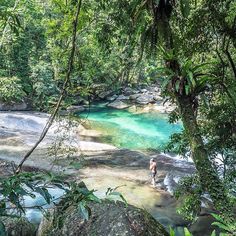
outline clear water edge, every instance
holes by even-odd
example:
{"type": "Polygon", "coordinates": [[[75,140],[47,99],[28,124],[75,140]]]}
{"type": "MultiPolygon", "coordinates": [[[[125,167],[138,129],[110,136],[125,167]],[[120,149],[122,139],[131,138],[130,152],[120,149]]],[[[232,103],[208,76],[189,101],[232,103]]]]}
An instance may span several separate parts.
{"type": "Polygon", "coordinates": [[[173,133],[180,132],[183,126],[179,123],[173,124],[168,123],[168,115],[155,112],[151,113],[147,113],[139,114],[132,113],[126,110],[121,110],[110,108],[105,107],[100,105],[100,106],[92,106],[90,112],[85,112],[78,114],[82,119],[85,118],[88,122],[92,129],[100,131],[104,135],[99,139],[103,142],[112,144],[117,147],[121,148],[125,148],[135,150],[161,150],[168,141],[170,137],[173,133]]]}

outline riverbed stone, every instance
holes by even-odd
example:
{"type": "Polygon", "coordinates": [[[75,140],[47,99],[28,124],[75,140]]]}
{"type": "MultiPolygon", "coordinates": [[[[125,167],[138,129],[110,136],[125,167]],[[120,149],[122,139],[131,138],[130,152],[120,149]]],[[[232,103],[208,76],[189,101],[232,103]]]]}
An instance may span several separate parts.
{"type": "Polygon", "coordinates": [[[129,96],[126,96],[122,94],[120,95],[115,99],[118,100],[129,100],[129,96]]]}
{"type": "Polygon", "coordinates": [[[38,232],[38,236],[48,236],[46,235],[57,236],[59,235],[64,236],[70,236],[74,235],[87,236],[115,236],[113,235],[122,236],[165,236],[169,235],[161,224],[152,217],[149,213],[142,209],[135,207],[131,205],[127,205],[122,202],[117,201],[116,203],[113,201],[104,200],[100,203],[89,203],[89,207],[91,210],[91,215],[89,220],[84,220],[81,215],[80,211],[76,207],[68,209],[63,213],[64,221],[63,226],[59,229],[54,226],[53,222],[58,218],[58,214],[56,208],[54,212],[48,220],[44,218],[39,228],[38,232]]]}
{"type": "Polygon", "coordinates": [[[129,87],[125,88],[124,87],[123,93],[126,97],[127,96],[138,93],[138,91],[129,87]]]}
{"type": "Polygon", "coordinates": [[[144,88],[140,90],[142,93],[145,93],[149,91],[145,88],[144,88]]]}
{"type": "Polygon", "coordinates": [[[156,95],[152,97],[154,98],[153,99],[156,101],[162,101],[163,99],[164,98],[158,95],[156,95]]]}
{"type": "Polygon", "coordinates": [[[26,219],[24,218],[20,218],[14,217],[16,218],[10,217],[0,217],[0,221],[2,221],[4,225],[8,236],[32,236],[36,235],[36,227],[26,219]]]}
{"type": "Polygon", "coordinates": [[[154,98],[153,95],[148,94],[144,94],[140,96],[136,99],[136,101],[137,103],[143,105],[145,105],[149,103],[153,103],[154,102],[154,98]]]}
{"type": "Polygon", "coordinates": [[[136,94],[134,94],[130,95],[129,99],[131,100],[135,100],[140,96],[142,95],[138,93],[136,94]]]}
{"type": "Polygon", "coordinates": [[[117,99],[118,95],[115,94],[115,95],[110,96],[105,99],[108,101],[113,101],[117,99]]]}
{"type": "Polygon", "coordinates": [[[107,106],[113,108],[120,109],[124,109],[130,107],[130,105],[120,100],[117,100],[113,101],[114,102],[108,104],[107,106]]]}

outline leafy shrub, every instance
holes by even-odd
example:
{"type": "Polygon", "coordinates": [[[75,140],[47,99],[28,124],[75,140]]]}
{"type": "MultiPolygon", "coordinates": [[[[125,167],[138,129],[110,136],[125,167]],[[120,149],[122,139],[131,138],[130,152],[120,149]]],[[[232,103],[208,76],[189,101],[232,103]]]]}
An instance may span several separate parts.
{"type": "Polygon", "coordinates": [[[22,100],[26,95],[22,88],[22,86],[20,83],[20,79],[16,77],[0,77],[0,100],[4,102],[17,102],[22,101],[22,100]]]}
{"type": "MultiPolygon", "coordinates": [[[[221,231],[220,236],[235,235],[236,235],[236,224],[235,219],[231,219],[225,218],[216,214],[211,213],[213,214],[212,215],[216,220],[216,222],[213,222],[212,225],[217,226],[219,227],[220,231],[221,231]]],[[[216,236],[215,232],[214,230],[211,236],[216,236]]]]}
{"type": "Polygon", "coordinates": [[[199,176],[195,175],[190,176],[184,177],[180,180],[179,185],[174,193],[174,194],[177,199],[181,198],[183,200],[180,206],[179,208],[178,206],[177,212],[182,215],[185,219],[193,221],[196,220],[197,217],[200,212],[201,208],[201,202],[202,190],[199,178],[199,176]]]}

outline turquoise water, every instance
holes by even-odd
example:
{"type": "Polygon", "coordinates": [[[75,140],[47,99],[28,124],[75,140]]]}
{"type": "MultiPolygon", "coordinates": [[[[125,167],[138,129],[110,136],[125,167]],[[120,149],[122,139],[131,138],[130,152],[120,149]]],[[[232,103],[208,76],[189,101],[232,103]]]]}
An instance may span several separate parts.
{"type": "Polygon", "coordinates": [[[180,132],[182,128],[181,124],[172,124],[168,123],[168,116],[163,114],[155,113],[134,114],[126,110],[120,110],[116,109],[108,108],[102,105],[98,106],[93,106],[89,112],[85,112],[79,115],[82,118],[87,118],[92,129],[100,131],[104,135],[100,140],[104,142],[110,143],[116,146],[121,148],[138,149],[160,149],[168,142],[170,135],[176,132],[180,132]]]}

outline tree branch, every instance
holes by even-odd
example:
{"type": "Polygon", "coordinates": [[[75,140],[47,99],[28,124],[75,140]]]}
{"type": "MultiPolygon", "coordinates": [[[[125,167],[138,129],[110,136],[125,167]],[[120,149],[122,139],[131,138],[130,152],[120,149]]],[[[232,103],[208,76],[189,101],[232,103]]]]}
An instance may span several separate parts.
{"type": "Polygon", "coordinates": [[[60,107],[62,101],[66,94],[66,90],[70,80],[70,76],[72,72],[73,65],[75,52],[76,42],[77,31],[78,21],[80,11],[82,3],[82,0],[79,0],[76,13],[75,18],[73,22],[72,44],[72,47],[70,56],[68,62],[68,67],[65,80],[61,92],[59,99],[54,110],[46,124],[41,134],[39,139],[35,144],[25,155],[19,164],[16,170],[16,174],[18,174],[21,170],[24,163],[42,141],[46,135],[53,122],[60,107]]]}

